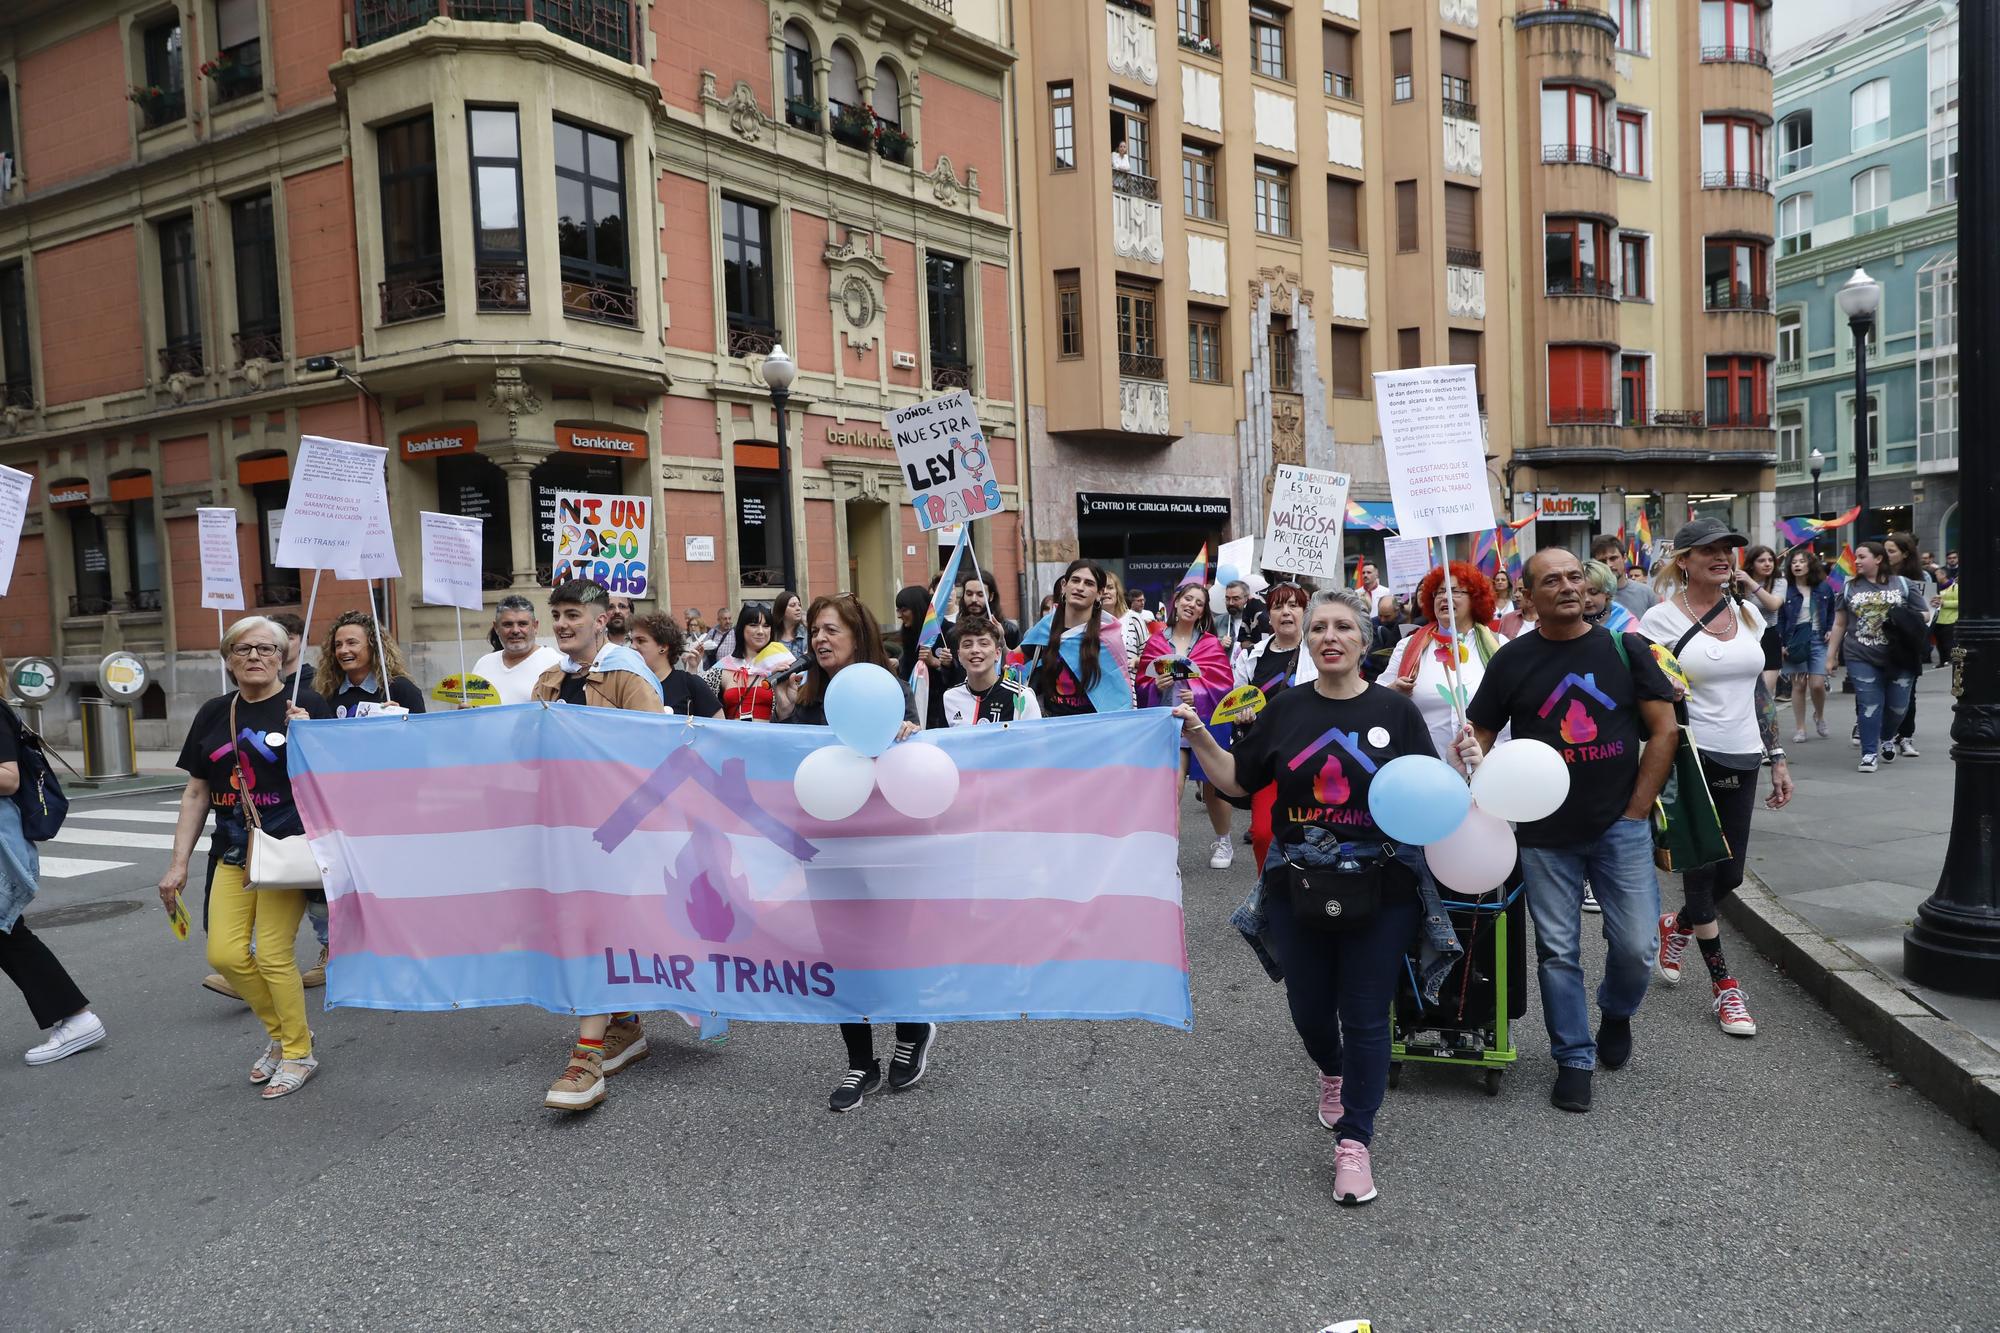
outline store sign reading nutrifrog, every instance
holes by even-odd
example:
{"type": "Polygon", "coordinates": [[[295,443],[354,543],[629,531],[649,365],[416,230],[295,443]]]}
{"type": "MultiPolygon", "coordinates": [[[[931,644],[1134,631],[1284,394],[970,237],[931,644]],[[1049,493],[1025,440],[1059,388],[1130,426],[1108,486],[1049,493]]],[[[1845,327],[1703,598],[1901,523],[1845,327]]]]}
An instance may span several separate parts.
{"type": "Polygon", "coordinates": [[[556,427],[556,442],[559,449],[565,451],[638,459],[647,457],[647,438],[644,434],[595,426],[560,426],[556,427]]]}

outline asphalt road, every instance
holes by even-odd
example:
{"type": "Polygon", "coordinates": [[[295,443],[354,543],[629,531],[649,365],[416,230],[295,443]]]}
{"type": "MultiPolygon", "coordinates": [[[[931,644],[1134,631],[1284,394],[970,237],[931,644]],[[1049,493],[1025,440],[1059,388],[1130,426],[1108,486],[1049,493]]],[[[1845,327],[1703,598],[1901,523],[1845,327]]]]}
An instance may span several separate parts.
{"type": "MultiPolygon", "coordinates": [[[[200,943],[173,941],[150,890],[165,852],[104,841],[50,854],[122,863],[50,880],[32,915],[109,1023],[111,1045],[38,1070],[18,1062],[35,1037],[23,1005],[0,1000],[0,1325],[9,1329],[462,1328],[490,1329],[1189,1330],[1302,1333],[1364,1315],[1379,1329],[1992,1329],[2000,1320],[2000,1156],[1868,1058],[1821,1009],[1739,946],[1736,961],[1763,1032],[1749,1042],[1722,1036],[1694,984],[1648,997],[1631,1067],[1599,1078],[1595,1112],[1568,1116],[1547,1105],[1552,1069],[1534,1008],[1522,1029],[1523,1058],[1494,1100],[1466,1076],[1414,1068],[1383,1109],[1375,1151],[1381,1200],[1359,1211],[1331,1205],[1332,1142],[1314,1121],[1313,1081],[1282,1002],[1226,923],[1249,873],[1206,868],[1206,822],[1190,799],[1183,858],[1198,1026],[1192,1035],[1141,1024],[966,1024],[946,1028],[924,1084],[834,1117],[824,1099],[842,1064],[832,1031],[737,1024],[724,1049],[699,1047],[675,1019],[650,1023],[656,1055],[615,1080],[607,1104],[579,1119],[540,1108],[567,1043],[563,1021],[525,1009],[442,1015],[316,1012],[324,1069],[299,1096],[265,1104],[242,1078],[263,1040],[248,1012],[199,989],[200,943]]],[[[103,802],[103,812],[168,810],[157,795],[103,802]]]]}

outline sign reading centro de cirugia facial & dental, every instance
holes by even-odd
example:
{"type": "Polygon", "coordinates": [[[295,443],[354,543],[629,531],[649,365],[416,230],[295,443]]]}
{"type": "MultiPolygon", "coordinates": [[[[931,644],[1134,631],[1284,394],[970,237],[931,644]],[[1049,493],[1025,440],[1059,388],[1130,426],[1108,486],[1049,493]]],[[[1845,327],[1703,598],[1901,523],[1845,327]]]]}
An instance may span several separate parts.
{"type": "Polygon", "coordinates": [[[883,426],[894,438],[897,456],[921,531],[927,532],[944,525],[983,518],[1003,511],[1003,500],[986,441],[968,391],[963,390],[883,413],[883,426]]]}

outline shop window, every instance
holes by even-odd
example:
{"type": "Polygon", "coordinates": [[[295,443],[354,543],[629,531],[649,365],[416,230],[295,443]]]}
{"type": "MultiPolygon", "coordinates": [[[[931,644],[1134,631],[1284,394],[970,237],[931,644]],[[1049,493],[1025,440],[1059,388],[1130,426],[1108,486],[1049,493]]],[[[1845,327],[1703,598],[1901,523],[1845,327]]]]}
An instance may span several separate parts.
{"type": "Polygon", "coordinates": [[[384,277],[380,287],[381,322],[386,324],[441,314],[445,311],[440,222],[436,186],[436,159],[432,117],[428,113],[381,128],[377,133],[382,221],[384,277]]]}
{"type": "Polygon", "coordinates": [[[123,506],[127,535],[126,585],[129,591],[124,609],[133,611],[156,612],[161,609],[161,574],[158,535],[155,523],[155,505],[151,496],[125,502],[123,506]]]}
{"type": "Polygon", "coordinates": [[[506,473],[495,463],[480,453],[440,456],[436,461],[439,512],[482,520],[482,561],[484,589],[497,590],[511,586],[513,561],[506,473]]]}
{"type": "MultiPolygon", "coordinates": [[[[784,568],[781,511],[783,496],[777,471],[739,466],[735,470],[737,509],[736,529],[739,582],[744,589],[779,589],[784,584],[784,568]]],[[[738,450],[755,449],[776,453],[770,446],[738,445],[738,450]]]]}
{"type": "Polygon", "coordinates": [[[513,107],[470,107],[467,113],[471,160],[475,264],[474,280],[477,308],[483,311],[524,311],[530,308],[524,222],[524,202],[518,112],[513,107]]]}
{"type": "Polygon", "coordinates": [[[236,309],[236,349],[238,363],[254,359],[276,362],[284,360],[274,220],[271,194],[267,192],[232,201],[229,207],[234,264],[236,309]]]}
{"type": "Polygon", "coordinates": [[[101,616],[112,610],[110,569],[107,540],[103,520],[87,505],[80,505],[67,511],[73,566],[75,592],[70,599],[69,614],[73,616],[101,616]]]}
{"type": "Polygon", "coordinates": [[[629,325],[637,323],[636,295],[632,285],[626,227],[625,170],[621,140],[560,118],[554,122],[558,236],[565,315],[597,321],[629,325]]]}

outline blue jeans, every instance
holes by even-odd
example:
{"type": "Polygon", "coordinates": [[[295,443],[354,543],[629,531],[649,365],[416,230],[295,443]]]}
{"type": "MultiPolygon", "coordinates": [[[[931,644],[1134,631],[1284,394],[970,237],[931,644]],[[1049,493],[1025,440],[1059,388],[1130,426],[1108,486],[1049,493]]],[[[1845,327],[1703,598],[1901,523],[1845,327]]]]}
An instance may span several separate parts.
{"type": "Polygon", "coordinates": [[[1876,755],[1885,737],[1893,738],[1911,704],[1915,680],[1914,673],[1895,671],[1879,664],[1849,659],[1846,663],[1849,676],[1855,687],[1861,752],[1865,756],[1876,755]]]}
{"type": "Polygon", "coordinates": [[[1363,926],[1341,933],[1320,933],[1298,925],[1290,898],[1279,892],[1267,901],[1265,939],[1283,970],[1292,1019],[1310,1057],[1324,1075],[1341,1077],[1343,1114],[1336,1126],[1337,1137],[1371,1143],[1375,1115],[1384,1097],[1390,1058],[1390,1019],[1397,981],[1418,924],[1421,906],[1415,888],[1399,888],[1385,894],[1375,918],[1363,926]]]}
{"type": "Polygon", "coordinates": [[[1598,991],[1598,1008],[1605,1018],[1629,1018],[1638,1009],[1649,984],[1661,907],[1650,826],[1646,821],[1620,817],[1594,841],[1555,848],[1519,848],[1530,915],[1533,921],[1543,1013],[1555,1060],[1560,1066],[1593,1069],[1596,1057],[1580,955],[1582,893],[1587,879],[1601,907],[1602,932],[1607,944],[1605,975],[1598,991]]]}
{"type": "Polygon", "coordinates": [[[323,896],[316,901],[309,897],[306,909],[315,937],[323,950],[328,946],[328,905],[323,896]]]}

